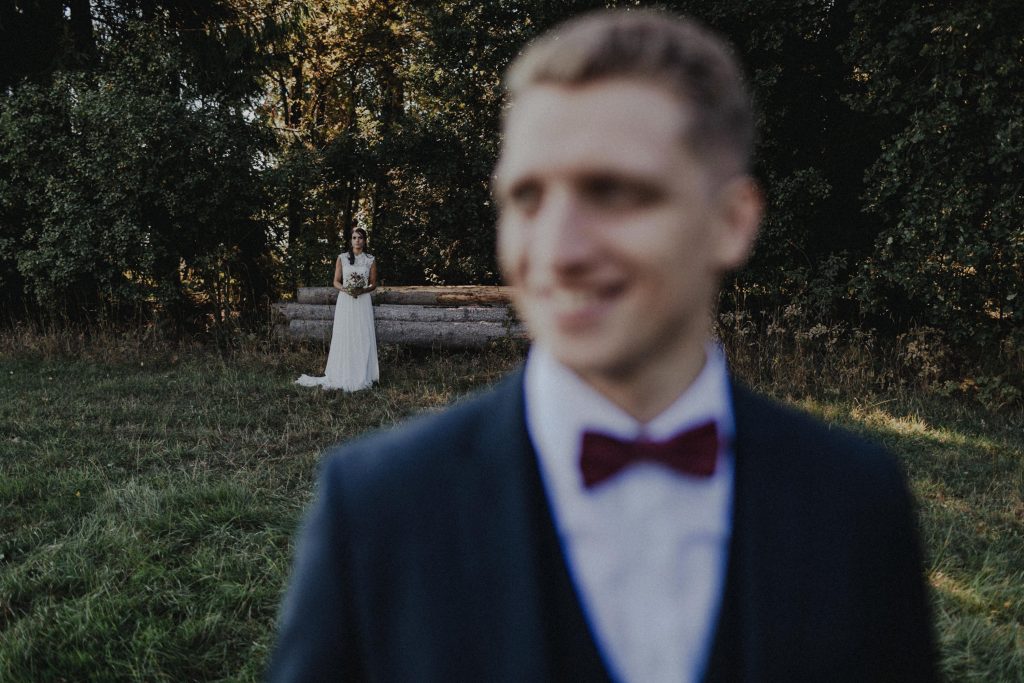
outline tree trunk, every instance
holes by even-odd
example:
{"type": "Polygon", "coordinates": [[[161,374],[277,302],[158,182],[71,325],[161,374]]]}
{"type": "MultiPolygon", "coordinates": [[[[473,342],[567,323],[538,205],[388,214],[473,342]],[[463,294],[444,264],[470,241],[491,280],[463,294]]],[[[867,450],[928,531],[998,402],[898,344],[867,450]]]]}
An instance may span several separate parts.
{"type": "Polygon", "coordinates": [[[270,275],[271,263],[270,248],[267,236],[261,225],[251,220],[239,244],[240,251],[239,258],[240,263],[239,286],[241,299],[239,308],[243,321],[247,323],[255,323],[265,316],[266,308],[272,297],[273,283],[270,275]]]}
{"type": "Polygon", "coordinates": [[[88,66],[94,63],[97,53],[93,25],[92,12],[89,0],[69,0],[69,26],[75,53],[75,60],[79,66],[88,66]]]}

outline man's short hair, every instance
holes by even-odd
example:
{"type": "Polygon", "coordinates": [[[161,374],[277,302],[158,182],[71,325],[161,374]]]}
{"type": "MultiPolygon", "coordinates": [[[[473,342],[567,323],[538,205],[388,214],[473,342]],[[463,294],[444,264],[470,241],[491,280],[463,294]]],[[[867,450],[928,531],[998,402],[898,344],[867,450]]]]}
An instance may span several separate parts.
{"type": "Polygon", "coordinates": [[[582,86],[608,79],[644,80],[667,89],[684,104],[689,123],[683,132],[683,141],[700,160],[727,176],[748,172],[754,143],[754,120],[751,104],[738,63],[729,44],[723,39],[692,20],[664,12],[645,10],[600,10],[570,20],[554,28],[529,45],[512,63],[506,74],[504,85],[513,105],[517,95],[534,85],[582,86]]]}

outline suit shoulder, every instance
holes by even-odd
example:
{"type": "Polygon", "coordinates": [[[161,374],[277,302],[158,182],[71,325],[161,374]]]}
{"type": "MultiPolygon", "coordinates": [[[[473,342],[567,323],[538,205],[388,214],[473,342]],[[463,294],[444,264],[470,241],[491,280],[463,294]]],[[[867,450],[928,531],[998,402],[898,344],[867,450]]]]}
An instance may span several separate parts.
{"type": "Polygon", "coordinates": [[[830,424],[801,410],[780,403],[741,386],[734,386],[734,393],[737,427],[737,433],[758,441],[761,449],[771,452],[780,460],[811,471],[823,470],[842,477],[864,477],[875,480],[903,480],[902,469],[896,459],[883,445],[841,426],[830,424]]]}
{"type": "Polygon", "coordinates": [[[737,490],[762,500],[772,514],[784,520],[803,537],[816,539],[822,547],[842,548],[833,544],[844,538],[878,539],[879,530],[888,529],[881,535],[912,533],[914,501],[903,467],[896,457],[881,445],[841,427],[830,425],[808,414],[744,390],[734,391],[737,430],[735,447],[737,490]]]}
{"type": "Polygon", "coordinates": [[[329,450],[324,461],[325,477],[341,476],[368,485],[388,479],[414,479],[419,476],[436,477],[440,471],[465,465],[467,459],[473,458],[484,432],[495,415],[507,411],[509,401],[514,400],[521,386],[517,382],[517,372],[495,386],[464,398],[442,410],[418,415],[393,427],[373,431],[329,450]]]}

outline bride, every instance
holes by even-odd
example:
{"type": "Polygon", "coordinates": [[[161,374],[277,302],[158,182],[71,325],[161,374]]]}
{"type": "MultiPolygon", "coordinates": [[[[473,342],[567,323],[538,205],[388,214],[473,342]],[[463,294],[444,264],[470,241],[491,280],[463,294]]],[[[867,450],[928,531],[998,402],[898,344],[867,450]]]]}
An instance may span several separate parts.
{"type": "Polygon", "coordinates": [[[350,251],[341,253],[336,261],[333,285],[338,291],[330,348],[324,376],[316,377],[303,374],[295,383],[305,386],[321,386],[325,389],[339,389],[350,392],[366,388],[379,379],[379,373],[372,303],[368,293],[376,289],[377,271],[374,257],[365,251],[367,233],[361,227],[352,231],[350,251]]]}

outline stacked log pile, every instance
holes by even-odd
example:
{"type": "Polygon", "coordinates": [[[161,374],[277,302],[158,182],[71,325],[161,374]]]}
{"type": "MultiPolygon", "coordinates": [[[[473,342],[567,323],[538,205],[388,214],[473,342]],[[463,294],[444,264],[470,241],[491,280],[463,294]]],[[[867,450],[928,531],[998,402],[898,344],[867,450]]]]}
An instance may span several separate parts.
{"type": "MultiPolygon", "coordinates": [[[[391,287],[380,289],[372,294],[377,339],[379,343],[395,343],[412,345],[474,348],[502,338],[525,339],[523,326],[514,317],[507,288],[484,286],[422,287],[391,287]]],[[[274,305],[277,334],[296,340],[317,340],[329,342],[332,332],[335,303],[340,292],[330,287],[299,288],[295,302],[283,302],[274,305]]]]}

